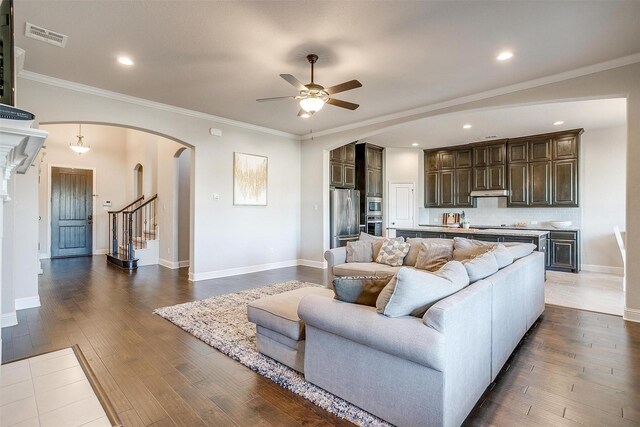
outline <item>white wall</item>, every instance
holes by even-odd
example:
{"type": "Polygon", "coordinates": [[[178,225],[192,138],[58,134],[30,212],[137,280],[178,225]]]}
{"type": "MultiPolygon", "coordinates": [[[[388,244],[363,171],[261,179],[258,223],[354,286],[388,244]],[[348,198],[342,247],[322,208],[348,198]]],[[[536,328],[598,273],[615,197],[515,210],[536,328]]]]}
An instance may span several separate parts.
{"type": "Polygon", "coordinates": [[[585,132],[582,136],[581,169],[580,181],[582,216],[582,263],[587,269],[606,271],[622,271],[622,259],[614,236],[613,227],[617,224],[623,232],[626,228],[625,214],[626,206],[626,179],[627,135],[625,127],[602,129],[585,132]]]}
{"type": "Polygon", "coordinates": [[[177,187],[178,196],[177,213],[178,223],[177,227],[178,239],[178,253],[177,260],[183,265],[189,262],[189,247],[190,225],[190,172],[191,150],[185,148],[176,160],[178,169],[177,180],[178,178],[177,187]]]}
{"type": "Polygon", "coordinates": [[[40,179],[38,190],[39,198],[39,239],[41,256],[46,257],[50,256],[50,170],[52,166],[86,169],[94,169],[94,190],[93,204],[94,220],[93,249],[94,253],[106,253],[109,248],[108,236],[109,222],[107,211],[118,209],[126,204],[125,184],[127,178],[134,176],[125,170],[124,156],[126,145],[126,130],[118,127],[83,124],[82,129],[85,144],[90,145],[91,149],[88,153],[81,155],[74,153],[69,147],[69,143],[77,140],[78,124],[41,125],[40,127],[50,133],[45,146],[39,157],[42,161],[38,164],[40,179]],[[103,208],[104,201],[111,201],[111,208],[103,208]]]}
{"type": "Polygon", "coordinates": [[[185,110],[156,104],[39,76],[38,81],[19,78],[18,84],[20,107],[34,112],[41,122],[102,122],[151,131],[185,143],[193,147],[191,168],[192,180],[191,210],[193,231],[190,268],[190,277],[196,280],[286,265],[297,265],[299,252],[300,210],[300,142],[295,138],[285,134],[185,110]],[[232,173],[233,151],[268,156],[269,162],[268,207],[249,207],[233,206],[232,173]],[[212,126],[222,130],[222,137],[211,136],[208,129],[212,126]],[[220,195],[215,201],[213,193],[220,195]]]}

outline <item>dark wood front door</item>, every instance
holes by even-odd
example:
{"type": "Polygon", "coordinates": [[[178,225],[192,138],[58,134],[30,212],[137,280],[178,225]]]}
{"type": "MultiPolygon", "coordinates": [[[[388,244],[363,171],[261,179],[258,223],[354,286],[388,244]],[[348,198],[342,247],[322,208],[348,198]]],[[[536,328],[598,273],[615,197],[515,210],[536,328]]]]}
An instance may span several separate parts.
{"type": "Polygon", "coordinates": [[[51,258],[59,257],[88,256],[92,255],[92,202],[93,174],[92,170],[61,168],[53,167],[51,181],[52,188],[51,213],[51,258]]]}

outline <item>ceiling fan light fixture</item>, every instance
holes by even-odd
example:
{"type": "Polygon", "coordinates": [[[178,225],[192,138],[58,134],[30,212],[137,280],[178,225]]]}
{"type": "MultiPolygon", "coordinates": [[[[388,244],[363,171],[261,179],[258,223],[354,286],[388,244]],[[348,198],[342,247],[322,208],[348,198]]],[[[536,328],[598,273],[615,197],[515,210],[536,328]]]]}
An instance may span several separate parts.
{"type": "Polygon", "coordinates": [[[90,151],[90,146],[83,143],[83,138],[81,130],[81,125],[79,125],[79,134],[77,135],[78,141],[70,143],[69,145],[72,150],[76,153],[80,155],[80,154],[84,154],[90,151]]]}
{"type": "Polygon", "coordinates": [[[301,108],[308,113],[312,114],[322,109],[325,103],[324,99],[318,96],[312,95],[300,99],[299,103],[301,108]]]}

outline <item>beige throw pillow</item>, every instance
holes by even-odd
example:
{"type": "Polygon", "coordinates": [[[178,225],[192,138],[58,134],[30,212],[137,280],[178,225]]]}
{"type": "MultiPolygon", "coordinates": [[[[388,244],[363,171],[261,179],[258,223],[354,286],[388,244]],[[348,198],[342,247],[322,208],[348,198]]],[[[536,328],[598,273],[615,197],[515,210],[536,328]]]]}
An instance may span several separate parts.
{"type": "Polygon", "coordinates": [[[374,276],[352,277],[343,277],[334,279],[333,283],[335,295],[335,299],[345,302],[375,307],[378,296],[382,290],[389,282],[394,277],[391,275],[382,277],[374,276]]]}
{"type": "Polygon", "coordinates": [[[404,260],[404,265],[409,266],[415,266],[420,251],[422,247],[422,243],[427,242],[437,242],[443,244],[447,244],[453,249],[453,243],[454,243],[452,239],[430,238],[409,238],[406,240],[410,245],[411,247],[407,255],[404,260]]]}
{"type": "Polygon", "coordinates": [[[507,242],[505,242],[504,245],[510,252],[514,259],[515,260],[519,259],[528,255],[536,249],[536,245],[531,243],[507,242]]]}
{"type": "Polygon", "coordinates": [[[408,243],[394,239],[385,239],[376,259],[376,263],[384,264],[396,267],[398,266],[402,266],[403,260],[409,251],[410,247],[408,243]]]}
{"type": "Polygon", "coordinates": [[[487,242],[457,237],[455,237],[454,241],[453,260],[462,261],[474,258],[487,252],[496,247],[499,243],[495,242],[487,242]]]}
{"type": "MultiPolygon", "coordinates": [[[[379,254],[380,250],[386,239],[385,237],[373,236],[363,232],[361,232],[359,238],[360,241],[368,241],[372,243],[372,254],[373,260],[376,260],[379,254]]],[[[401,242],[405,242],[403,237],[396,237],[391,240],[396,240],[401,242]]]]}
{"type": "Polygon", "coordinates": [[[363,262],[371,262],[373,259],[373,254],[372,243],[368,241],[357,241],[353,242],[347,242],[346,251],[346,263],[363,262]]]}
{"type": "Polygon", "coordinates": [[[414,268],[423,270],[434,271],[439,269],[452,259],[453,255],[453,242],[451,241],[445,243],[430,241],[423,241],[414,268]]]}
{"type": "Polygon", "coordinates": [[[376,304],[377,312],[389,317],[397,317],[410,315],[420,317],[433,305],[444,298],[457,292],[469,284],[469,279],[465,269],[460,262],[451,261],[434,273],[420,271],[404,267],[399,270],[397,274],[385,287],[379,295],[376,304]]]}

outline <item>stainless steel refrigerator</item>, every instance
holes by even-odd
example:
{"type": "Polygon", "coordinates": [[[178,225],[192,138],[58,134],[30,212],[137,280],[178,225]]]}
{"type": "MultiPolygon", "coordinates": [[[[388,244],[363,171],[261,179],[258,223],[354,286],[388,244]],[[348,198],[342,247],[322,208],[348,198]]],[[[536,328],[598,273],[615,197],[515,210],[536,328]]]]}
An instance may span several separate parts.
{"type": "Polygon", "coordinates": [[[330,228],[331,232],[330,239],[331,239],[330,246],[332,248],[346,246],[347,242],[357,240],[359,236],[360,224],[360,192],[357,190],[343,189],[330,189],[330,228]]]}

